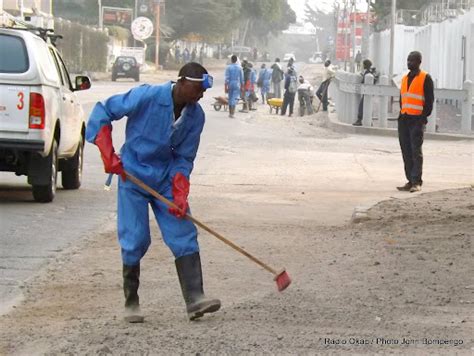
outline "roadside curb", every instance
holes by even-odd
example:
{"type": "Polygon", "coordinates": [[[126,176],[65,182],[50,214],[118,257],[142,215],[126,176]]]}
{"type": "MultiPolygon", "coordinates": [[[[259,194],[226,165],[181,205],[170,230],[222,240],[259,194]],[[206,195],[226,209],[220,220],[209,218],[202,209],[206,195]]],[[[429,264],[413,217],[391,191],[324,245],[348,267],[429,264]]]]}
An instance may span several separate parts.
{"type": "MultiPolygon", "coordinates": [[[[377,127],[372,127],[354,126],[350,124],[339,122],[337,118],[337,115],[333,113],[329,113],[327,123],[329,128],[335,132],[351,134],[361,134],[366,135],[381,136],[398,137],[398,133],[396,129],[381,128],[377,127]]],[[[474,136],[457,134],[429,133],[425,132],[424,137],[425,139],[436,140],[449,140],[453,141],[468,140],[474,140],[474,136]]]]}

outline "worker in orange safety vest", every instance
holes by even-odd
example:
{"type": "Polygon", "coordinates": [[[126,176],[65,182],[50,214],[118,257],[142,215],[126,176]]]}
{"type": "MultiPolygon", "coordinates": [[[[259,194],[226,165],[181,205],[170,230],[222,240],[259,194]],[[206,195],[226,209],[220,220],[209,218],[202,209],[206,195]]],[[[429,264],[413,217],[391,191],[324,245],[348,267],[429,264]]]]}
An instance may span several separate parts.
{"type": "Polygon", "coordinates": [[[398,120],[398,130],[399,140],[403,158],[405,174],[408,181],[404,186],[397,187],[398,190],[403,191],[416,192],[421,190],[423,159],[422,148],[424,133],[428,118],[431,114],[434,100],[434,87],[432,78],[427,72],[420,70],[420,65],[422,61],[422,56],[420,52],[416,51],[412,51],[408,56],[407,61],[407,66],[410,72],[404,76],[402,80],[400,94],[400,114],[398,120]]]}

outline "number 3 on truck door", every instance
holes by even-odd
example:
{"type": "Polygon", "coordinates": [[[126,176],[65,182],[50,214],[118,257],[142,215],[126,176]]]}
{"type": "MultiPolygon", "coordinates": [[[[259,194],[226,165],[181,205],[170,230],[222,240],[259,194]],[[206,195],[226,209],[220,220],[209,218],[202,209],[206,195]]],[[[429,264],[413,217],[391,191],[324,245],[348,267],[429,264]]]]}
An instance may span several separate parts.
{"type": "Polygon", "coordinates": [[[17,95],[19,99],[19,103],[17,105],[18,110],[22,110],[24,107],[24,93],[19,91],[17,95]]]}

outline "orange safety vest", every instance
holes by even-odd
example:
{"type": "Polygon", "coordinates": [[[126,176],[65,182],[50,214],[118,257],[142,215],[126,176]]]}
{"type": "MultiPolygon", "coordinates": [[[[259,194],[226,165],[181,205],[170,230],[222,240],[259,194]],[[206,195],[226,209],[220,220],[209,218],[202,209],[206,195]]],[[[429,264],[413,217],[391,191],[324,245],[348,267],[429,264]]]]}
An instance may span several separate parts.
{"type": "Polygon", "coordinates": [[[408,75],[405,75],[402,80],[401,87],[401,113],[411,115],[417,116],[422,114],[425,101],[424,92],[424,84],[427,73],[428,72],[420,71],[420,73],[414,77],[408,89],[408,75]]]}

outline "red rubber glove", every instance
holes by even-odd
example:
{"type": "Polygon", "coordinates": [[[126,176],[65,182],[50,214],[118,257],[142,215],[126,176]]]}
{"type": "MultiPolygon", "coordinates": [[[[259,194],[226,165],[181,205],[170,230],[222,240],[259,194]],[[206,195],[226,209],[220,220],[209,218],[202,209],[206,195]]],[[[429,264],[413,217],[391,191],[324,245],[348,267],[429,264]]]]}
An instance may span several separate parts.
{"type": "Polygon", "coordinates": [[[112,125],[104,125],[100,130],[96,136],[95,143],[98,147],[100,151],[102,160],[104,164],[104,168],[106,173],[110,173],[117,174],[121,176],[124,182],[126,178],[122,163],[118,155],[116,154],[113,146],[111,133],[112,133],[112,125]]]}
{"type": "Polygon", "coordinates": [[[190,184],[187,178],[183,174],[177,173],[172,180],[172,189],[173,203],[180,209],[174,208],[169,208],[169,212],[179,218],[185,217],[187,212],[188,207],[188,203],[187,199],[189,192],[190,188],[190,184]]]}

